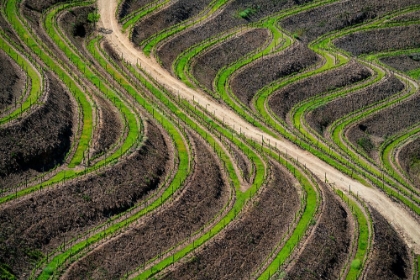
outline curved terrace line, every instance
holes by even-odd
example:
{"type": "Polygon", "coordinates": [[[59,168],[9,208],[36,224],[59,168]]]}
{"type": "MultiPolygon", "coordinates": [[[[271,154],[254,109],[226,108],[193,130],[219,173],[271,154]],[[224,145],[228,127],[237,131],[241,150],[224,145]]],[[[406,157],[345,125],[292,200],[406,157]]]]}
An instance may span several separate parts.
{"type": "Polygon", "coordinates": [[[298,158],[300,162],[305,164],[316,176],[323,179],[326,177],[328,181],[343,190],[347,190],[351,188],[353,192],[357,192],[364,200],[384,215],[391,224],[401,231],[407,244],[418,254],[420,251],[420,226],[410,213],[394,202],[383,193],[376,189],[366,187],[357,181],[343,174],[311,154],[299,148],[295,145],[267,134],[249,124],[228,108],[212,100],[202,93],[194,90],[188,87],[172,76],[152,59],[147,58],[144,54],[134,47],[127,37],[122,33],[115,17],[116,1],[99,0],[98,5],[101,16],[100,25],[105,28],[113,30],[112,34],[107,35],[107,39],[112,42],[118,51],[123,54],[124,58],[128,61],[133,64],[139,63],[150,75],[161,83],[161,85],[170,90],[173,94],[177,94],[189,100],[193,99],[200,104],[206,107],[217,116],[219,120],[223,119],[226,124],[235,130],[240,132],[246,136],[257,140],[264,139],[270,141],[271,145],[275,145],[281,150],[287,151],[292,157],[298,158]]]}

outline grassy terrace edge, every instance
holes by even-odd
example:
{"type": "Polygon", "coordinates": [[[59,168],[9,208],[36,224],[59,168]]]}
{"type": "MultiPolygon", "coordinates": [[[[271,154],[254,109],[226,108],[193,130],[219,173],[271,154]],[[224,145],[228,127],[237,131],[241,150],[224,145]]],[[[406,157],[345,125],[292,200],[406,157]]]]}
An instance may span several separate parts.
{"type": "MultiPolygon", "coordinates": [[[[43,82],[44,78],[43,71],[38,65],[31,63],[26,57],[29,55],[22,55],[20,51],[16,49],[12,44],[8,42],[4,36],[4,32],[0,32],[0,47],[12,60],[16,62],[27,75],[29,77],[30,85],[29,94],[25,100],[20,103],[20,108],[16,108],[6,116],[0,118],[0,125],[14,120],[30,109],[32,105],[41,104],[39,99],[42,95],[43,91],[43,82]]],[[[25,87],[29,86],[27,81],[25,87]]]]}
{"type": "Polygon", "coordinates": [[[61,254],[54,257],[45,267],[42,272],[38,277],[38,279],[49,279],[55,271],[69,259],[90,245],[114,233],[130,224],[146,214],[156,209],[164,203],[180,188],[190,172],[190,160],[188,150],[180,131],[176,127],[170,120],[157,110],[145,99],[140,95],[131,87],[130,92],[135,94],[134,98],[148,113],[154,116],[156,121],[168,132],[174,142],[174,144],[178,157],[178,169],[169,186],[165,189],[160,198],[155,200],[137,213],[118,223],[117,223],[106,229],[97,233],[73,246],[61,254]]]}

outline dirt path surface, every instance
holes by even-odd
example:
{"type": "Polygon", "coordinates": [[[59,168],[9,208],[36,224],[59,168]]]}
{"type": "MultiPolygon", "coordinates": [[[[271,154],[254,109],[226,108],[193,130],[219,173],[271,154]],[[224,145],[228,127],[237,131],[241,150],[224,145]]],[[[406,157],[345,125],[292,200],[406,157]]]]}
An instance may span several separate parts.
{"type": "Polygon", "coordinates": [[[420,253],[420,225],[412,215],[377,189],[366,187],[360,183],[343,174],[311,154],[286,141],[274,138],[262,132],[245,121],[230,109],[207,97],[204,93],[196,91],[188,87],[172,76],[165,70],[154,60],[148,58],[130,42],[127,36],[122,33],[115,17],[115,10],[117,6],[117,1],[102,0],[98,0],[98,5],[100,16],[99,27],[103,27],[114,31],[106,37],[116,50],[123,55],[124,59],[133,64],[138,63],[149,73],[165,87],[174,93],[189,100],[193,99],[203,106],[207,106],[207,109],[237,131],[241,128],[241,132],[247,137],[251,137],[258,140],[263,135],[266,141],[269,140],[272,145],[277,144],[277,147],[284,151],[304,164],[317,176],[323,180],[325,175],[330,183],[334,183],[336,187],[344,190],[348,190],[350,185],[352,191],[357,193],[361,197],[369,204],[380,212],[402,235],[410,248],[413,248],[416,253],[420,253]]]}

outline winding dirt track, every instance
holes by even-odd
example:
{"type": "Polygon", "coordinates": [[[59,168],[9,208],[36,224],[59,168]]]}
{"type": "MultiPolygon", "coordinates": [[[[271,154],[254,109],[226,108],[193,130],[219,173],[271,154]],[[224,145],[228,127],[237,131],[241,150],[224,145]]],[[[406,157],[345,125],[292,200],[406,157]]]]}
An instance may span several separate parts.
{"type": "Polygon", "coordinates": [[[194,96],[194,101],[207,108],[208,112],[214,112],[215,116],[237,131],[241,131],[246,136],[259,141],[263,136],[265,141],[269,140],[272,146],[277,145],[281,150],[286,151],[290,156],[295,157],[323,181],[326,175],[328,181],[344,191],[348,191],[350,185],[352,191],[356,193],[377,210],[400,232],[407,244],[411,248],[418,254],[420,254],[420,224],[412,217],[410,213],[394,202],[377,189],[365,187],[365,186],[343,174],[311,154],[286,141],[274,138],[266,134],[245,121],[229,108],[218,103],[210,99],[203,93],[192,89],[188,87],[165,70],[153,59],[147,57],[131,43],[127,35],[122,33],[119,25],[115,17],[115,12],[117,5],[117,0],[98,0],[98,8],[101,16],[99,26],[114,31],[105,37],[117,51],[122,54],[125,60],[133,64],[139,63],[143,69],[152,75],[160,84],[164,86],[174,94],[192,101],[194,96]]]}

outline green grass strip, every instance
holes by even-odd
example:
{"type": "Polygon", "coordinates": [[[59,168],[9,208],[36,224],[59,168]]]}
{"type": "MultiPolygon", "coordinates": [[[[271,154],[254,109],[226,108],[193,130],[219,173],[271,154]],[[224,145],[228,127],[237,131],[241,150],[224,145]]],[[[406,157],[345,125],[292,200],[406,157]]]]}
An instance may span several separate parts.
{"type": "Polygon", "coordinates": [[[284,36],[276,26],[277,18],[273,18],[263,22],[263,23],[257,26],[261,28],[266,28],[272,33],[273,39],[272,43],[267,46],[262,52],[246,57],[227,67],[222,68],[218,73],[215,80],[216,90],[223,100],[234,110],[238,113],[249,122],[256,125],[255,121],[255,117],[250,115],[249,112],[247,114],[248,107],[240,102],[236,96],[231,92],[229,85],[229,80],[231,76],[241,68],[250,63],[266,55],[269,55],[279,40],[284,40],[284,44],[276,51],[280,51],[285,49],[292,44],[292,40],[288,37],[284,36]]]}
{"type": "MultiPolygon", "coordinates": [[[[266,107],[270,95],[276,90],[290,83],[298,80],[304,77],[308,77],[314,74],[331,69],[333,64],[332,55],[335,59],[339,57],[339,65],[340,65],[348,61],[347,57],[341,54],[331,46],[332,40],[337,38],[344,33],[347,34],[355,30],[359,30],[363,27],[357,26],[356,27],[352,27],[347,30],[338,32],[332,32],[323,36],[310,44],[310,48],[320,55],[323,56],[326,61],[323,67],[317,69],[311,72],[309,72],[265,88],[258,93],[256,99],[255,106],[260,114],[262,116],[266,123],[273,127],[283,135],[290,140],[296,142],[297,137],[292,134],[285,129],[286,124],[280,125],[282,121],[272,115],[266,107]]],[[[333,152],[332,155],[329,146],[327,153],[324,146],[324,150],[325,154],[330,154],[336,159],[332,159],[328,156],[322,154],[309,146],[309,150],[320,158],[341,171],[349,175],[353,176],[352,172],[350,173],[348,168],[344,166],[348,164],[347,162],[343,162],[343,158],[333,152]],[[341,163],[337,162],[336,160],[341,161],[341,163]]],[[[371,26],[376,26],[385,20],[383,18],[380,23],[370,23],[371,26]]],[[[357,179],[364,184],[368,183],[363,179],[359,177],[357,179]]],[[[316,146],[319,146],[319,141],[312,139],[312,143],[316,143],[316,146]]],[[[309,134],[304,135],[308,136],[309,134]]]]}
{"type": "Polygon", "coordinates": [[[13,272],[11,268],[5,264],[0,263],[0,279],[5,280],[15,280],[17,279],[13,272]]]}
{"type": "Polygon", "coordinates": [[[305,115],[306,113],[319,107],[339,97],[344,96],[349,93],[356,90],[361,89],[378,81],[383,77],[384,73],[380,72],[383,75],[378,75],[373,79],[363,81],[359,84],[348,89],[340,90],[336,91],[331,94],[323,95],[321,94],[297,104],[291,109],[291,113],[294,127],[300,132],[305,139],[307,139],[313,143],[317,143],[317,147],[323,151],[329,154],[342,164],[345,164],[349,161],[336,152],[337,151],[331,149],[331,146],[326,144],[321,140],[315,136],[316,132],[309,133],[310,129],[306,128],[305,115]]]}
{"type": "Polygon", "coordinates": [[[170,0],[166,0],[162,1],[161,0],[157,0],[146,5],[129,15],[128,15],[121,20],[122,24],[122,32],[125,33],[127,29],[131,29],[136,23],[147,15],[155,11],[170,2],[170,0]]]}
{"type": "MultiPolygon", "coordinates": [[[[71,170],[64,170],[59,172],[51,178],[39,184],[0,198],[0,204],[4,203],[11,200],[28,194],[54,184],[63,182],[70,179],[98,170],[99,168],[108,164],[114,163],[136,143],[140,142],[141,130],[137,125],[137,120],[133,114],[113,91],[106,88],[105,83],[101,83],[101,78],[94,75],[89,77],[93,82],[95,84],[99,85],[99,89],[111,100],[117,108],[121,108],[121,112],[127,117],[129,128],[128,134],[120,149],[112,154],[110,155],[105,155],[105,158],[99,161],[92,166],[88,167],[83,170],[69,169],[71,170]]],[[[85,97],[83,92],[76,86],[73,89],[80,98],[78,103],[85,104],[81,102],[84,100],[90,106],[85,97]]],[[[63,76],[68,78],[68,81],[71,85],[73,82],[69,76],[60,68],[54,64],[52,65],[58,73],[64,73],[63,76]]],[[[88,124],[89,124],[91,130],[92,118],[92,111],[89,110],[90,114],[83,114],[83,119],[90,117],[88,124]]],[[[43,52],[47,61],[52,63],[52,58],[49,57],[43,52]]],[[[72,57],[75,60],[77,57],[74,53],[72,57]]],[[[32,46],[33,48],[38,47],[35,43],[32,46]]],[[[81,158],[82,160],[85,154],[81,153],[81,158]]],[[[50,26],[49,32],[54,29],[50,26]]],[[[78,67],[82,67],[82,64],[78,64],[78,67]]],[[[78,148],[81,147],[79,142],[78,148]]],[[[60,46],[64,48],[66,46],[60,46]]]]}
{"type": "MultiPolygon", "coordinates": [[[[227,93],[225,88],[229,77],[243,65],[245,65],[254,60],[264,55],[265,54],[269,54],[273,46],[270,45],[261,53],[250,58],[245,59],[245,62],[241,62],[232,67],[228,70],[222,69],[219,74],[216,84],[217,90],[223,98],[226,103],[230,106],[244,118],[249,122],[260,128],[271,135],[273,135],[272,131],[268,130],[265,126],[262,125],[252,117],[245,112],[246,108],[243,106],[237,105],[230,97],[227,93]]],[[[271,18],[262,25],[262,27],[266,27],[275,32],[274,41],[275,41],[282,36],[275,26],[275,23],[280,19],[275,19],[271,18]]],[[[318,151],[314,150],[311,146],[305,143],[298,143],[302,146],[312,151],[313,153],[327,162],[331,164],[332,160],[331,158],[318,151]]],[[[284,133],[281,134],[285,135],[286,134],[291,141],[296,140],[296,137],[290,133],[289,133],[280,126],[276,127],[282,129],[278,130],[284,133]]],[[[284,13],[281,17],[284,17],[303,10],[300,6],[298,9],[293,9],[284,13]]],[[[332,164],[341,171],[345,172],[347,174],[351,174],[346,166],[343,165],[339,166],[336,164],[332,164]]],[[[310,4],[310,8],[306,6],[305,9],[311,8],[319,5],[323,3],[310,4]]],[[[289,42],[284,44],[284,48],[285,47],[291,44],[290,40],[289,42]]],[[[365,183],[361,178],[358,179],[365,183]]]]}
{"type": "MultiPolygon", "coordinates": [[[[230,162],[226,163],[227,168],[230,178],[233,182],[236,192],[236,201],[232,208],[211,230],[200,237],[192,244],[188,245],[179,251],[150,268],[139,275],[140,279],[153,275],[164,268],[183,257],[190,252],[211,238],[221,230],[231,221],[235,218],[242,208],[244,204],[252,195],[256,193],[266,179],[266,169],[265,165],[257,154],[242,144],[238,137],[233,136],[234,132],[223,128],[217,123],[208,118],[206,121],[211,126],[213,130],[216,130],[234,143],[239,148],[254,162],[256,173],[252,186],[244,193],[240,190],[240,184],[235,171],[230,162]]],[[[140,81],[143,84],[173,113],[180,119],[202,136],[210,145],[217,148],[222,159],[225,163],[229,156],[225,154],[223,150],[213,138],[202,129],[196,125],[196,121],[190,118],[175,105],[169,97],[170,93],[156,87],[146,79],[136,72],[132,66],[129,66],[130,70],[140,81]]],[[[182,105],[191,112],[197,114],[197,117],[201,117],[195,107],[185,100],[182,100],[182,105]]]]}
{"type": "MultiPolygon", "coordinates": [[[[356,26],[344,31],[337,32],[335,35],[333,32],[332,36],[324,38],[325,39],[320,38],[318,42],[311,46],[315,50],[322,55],[318,50],[318,48],[325,48],[331,52],[333,48],[330,46],[333,39],[337,38],[343,34],[343,33],[347,34],[359,30],[367,28],[363,26],[356,26]]],[[[281,129],[283,135],[287,134],[286,130],[282,127],[276,123],[275,118],[270,115],[265,108],[268,97],[272,91],[267,91],[266,96],[261,95],[265,100],[258,99],[257,102],[256,107],[267,122],[273,126],[278,130],[281,129]]],[[[298,127],[301,133],[304,133],[305,137],[310,139],[312,143],[316,143],[316,146],[321,147],[325,153],[333,155],[335,159],[341,161],[344,166],[348,164],[342,156],[338,155],[334,152],[331,153],[330,148],[323,145],[319,143],[319,141],[314,138],[303,129],[300,128],[300,116],[295,116],[299,124],[294,123],[296,127],[298,127]]],[[[346,169],[336,163],[335,163],[331,164],[341,171],[352,176],[353,176],[352,172],[349,174],[348,167],[346,172],[346,169]]],[[[368,25],[369,28],[373,28],[379,26],[386,19],[382,18],[377,22],[373,22],[368,25]]],[[[378,185],[380,186],[381,181],[370,176],[369,178],[378,185]]],[[[399,194],[393,191],[389,190],[387,194],[399,197],[399,194]]],[[[413,207],[413,203],[407,201],[404,197],[403,199],[410,208],[413,207]]],[[[328,162],[329,161],[323,154],[321,159],[322,159],[328,162]]],[[[359,181],[365,184],[368,183],[359,177],[359,181]]],[[[324,56],[328,61],[329,57],[325,57],[326,51],[324,51],[324,56]]],[[[363,170],[362,174],[368,175],[363,170]]],[[[353,168],[361,169],[356,166],[353,168]]],[[[415,206],[413,210],[417,211],[416,208],[415,206]]],[[[354,159],[358,160],[356,155],[354,159]]],[[[312,100],[308,103],[312,104],[312,100]]],[[[382,174],[378,173],[377,175],[379,176],[382,174]]],[[[288,138],[291,139],[293,142],[293,138],[288,138]]],[[[343,55],[339,55],[343,57],[343,55]]],[[[393,183],[392,181],[389,182],[393,183]]]]}
{"type": "MultiPolygon", "coordinates": [[[[298,173],[298,178],[303,187],[307,197],[307,204],[301,220],[299,222],[294,232],[289,239],[287,244],[293,248],[300,240],[310,223],[311,219],[312,219],[317,208],[318,202],[316,192],[306,177],[298,173]]],[[[142,277],[150,277],[174,262],[180,259],[213,236],[226,225],[231,221],[221,221],[216,229],[217,232],[212,233],[213,229],[194,243],[185,248],[181,251],[174,254],[165,259],[161,262],[137,276],[136,279],[145,279],[142,277]],[[221,225],[223,222],[223,227],[221,225]]],[[[259,189],[252,190],[255,186],[255,181],[252,188],[245,193],[238,192],[238,199],[237,203],[241,204],[236,206],[236,203],[231,211],[225,219],[235,218],[233,214],[231,218],[232,213],[239,212],[247,198],[248,192],[251,194],[256,192],[259,189]]],[[[295,174],[299,171],[288,162],[284,160],[280,161],[280,163],[288,168],[292,172],[295,174]]],[[[284,251],[278,256],[287,258],[291,251],[290,248],[288,254],[284,251]]],[[[271,151],[267,149],[266,151],[274,158],[278,156],[271,151]]],[[[223,132],[222,127],[216,127],[218,131],[223,132]]],[[[234,144],[241,148],[241,146],[236,140],[234,144]]],[[[184,104],[191,107],[192,105],[185,101],[184,104]]],[[[257,148],[261,146],[254,143],[257,148]]],[[[249,152],[243,148],[242,151],[249,152]]],[[[259,170],[258,164],[257,166],[256,170],[259,170]]],[[[229,137],[229,134],[224,136],[229,137]]],[[[237,138],[232,137],[232,140],[237,138]]],[[[255,157],[252,154],[251,157],[255,157]]]]}
{"type": "MultiPolygon", "coordinates": [[[[171,95],[163,89],[157,87],[151,82],[138,72],[132,65],[126,64],[127,67],[134,76],[157,98],[178,118],[182,120],[190,127],[200,134],[206,140],[208,134],[206,132],[196,125],[196,121],[190,118],[187,114],[180,110],[178,106],[167,96],[171,95]]],[[[230,180],[231,179],[236,189],[239,190],[240,186],[239,180],[234,171],[233,165],[229,161],[227,156],[226,158],[222,157],[222,161],[226,161],[228,172],[231,176],[230,180]]],[[[227,131],[223,129],[215,122],[210,119],[205,119],[214,129],[218,129],[226,137],[232,140],[236,139],[231,139],[231,135],[227,131]]],[[[185,101],[183,105],[188,107],[189,111],[197,111],[195,107],[185,101]]],[[[251,151],[244,151],[252,157],[259,158],[256,154],[251,151]]],[[[219,145],[215,142],[209,142],[210,146],[219,145]]],[[[225,154],[222,148],[219,152],[225,154]]]]}
{"type": "MultiPolygon", "coordinates": [[[[214,147],[219,154],[221,158],[225,163],[230,177],[235,187],[236,191],[240,193],[240,188],[239,181],[236,175],[236,173],[228,155],[224,151],[222,147],[205,131],[201,127],[197,126],[195,121],[188,117],[186,114],[179,110],[179,107],[174,104],[167,96],[136,71],[132,71],[135,76],[139,79],[141,83],[145,85],[147,89],[153,93],[166,107],[180,119],[184,121],[187,125],[191,127],[205,139],[210,145],[214,147]]],[[[248,149],[247,152],[254,159],[254,163],[256,166],[257,173],[255,179],[254,184],[259,186],[265,181],[265,167],[263,163],[255,153],[248,149]]],[[[114,73],[114,69],[108,67],[107,70],[115,79],[121,79],[121,83],[124,84],[125,80],[123,76],[119,77],[117,72],[114,73]]],[[[214,130],[219,126],[215,123],[211,123],[214,130]]],[[[225,131],[225,136],[228,137],[231,135],[229,132],[225,131]]],[[[187,101],[183,106],[191,106],[187,101]]],[[[192,106],[188,109],[196,111],[192,106]]],[[[238,139],[231,137],[236,141],[238,139]]]]}
{"type": "Polygon", "coordinates": [[[0,118],[0,125],[15,119],[20,116],[34,105],[39,104],[39,98],[42,94],[42,83],[43,83],[41,75],[35,67],[29,62],[8,42],[0,35],[0,48],[7,53],[9,57],[15,61],[26,73],[29,78],[31,87],[30,89],[29,96],[20,104],[20,108],[17,108],[5,117],[0,118]]]}
{"type": "Polygon", "coordinates": [[[213,0],[206,8],[197,15],[195,20],[191,20],[186,22],[185,21],[167,28],[140,43],[141,47],[143,48],[143,52],[147,55],[150,55],[151,52],[155,47],[158,43],[171,36],[195,24],[204,20],[226,4],[230,0],[213,0]]]}
{"type": "MultiPolygon", "coordinates": [[[[242,106],[233,101],[227,92],[226,85],[227,87],[229,77],[243,65],[245,65],[265,54],[269,54],[271,50],[272,46],[268,46],[263,52],[245,60],[240,62],[233,66],[227,72],[224,68],[220,71],[216,83],[217,90],[227,104],[235,110],[235,111],[249,122],[258,127],[270,135],[274,135],[273,132],[268,129],[254,118],[256,117],[251,116],[246,112],[247,108],[243,105],[242,106]]],[[[328,163],[334,166],[343,172],[350,175],[348,167],[336,164],[332,158],[313,148],[313,146],[303,142],[298,142],[296,137],[285,129],[285,128],[272,119],[266,111],[263,109],[259,111],[263,114],[263,119],[284,136],[290,140],[295,142],[303,148],[311,151],[315,155],[319,157],[328,163]]],[[[307,9],[316,7],[323,4],[331,2],[332,1],[323,1],[296,8],[283,12],[277,19],[269,18],[263,25],[264,27],[271,28],[274,32],[277,28],[275,25],[277,21],[284,17],[289,16],[307,9]]],[[[290,45],[292,41],[288,40],[282,47],[286,47],[290,45]]],[[[279,38],[281,33],[277,31],[278,36],[279,38]]],[[[260,99],[258,97],[257,106],[260,99]]],[[[363,181],[360,177],[359,180],[363,181]]],[[[263,101],[260,105],[264,103],[263,101]]]]}
{"type": "Polygon", "coordinates": [[[37,41],[25,25],[20,21],[20,17],[18,7],[21,1],[19,0],[10,0],[5,4],[4,11],[7,19],[13,27],[15,31],[22,41],[26,43],[29,48],[44,61],[44,62],[62,81],[73,94],[77,100],[82,111],[82,129],[80,138],[77,144],[76,150],[69,164],[69,167],[74,167],[78,165],[82,162],[84,154],[87,151],[92,134],[92,107],[85,94],[72,79],[69,74],[66,73],[57,61],[57,58],[53,58],[39,45],[37,41]]]}
{"type": "MultiPolygon", "coordinates": [[[[270,264],[261,274],[257,279],[270,279],[278,270],[290,257],[291,254],[305,235],[306,232],[310,226],[311,222],[315,215],[319,205],[320,199],[315,189],[316,183],[311,181],[298,169],[288,161],[283,158],[278,157],[279,162],[291,172],[292,172],[302,186],[306,199],[306,204],[303,210],[302,216],[293,232],[284,244],[284,245],[270,264]]],[[[271,149],[264,150],[274,158],[276,158],[275,153],[271,149]]]]}
{"type": "MultiPolygon", "coordinates": [[[[384,73],[381,71],[373,81],[369,81],[355,87],[329,95],[320,96],[309,99],[304,102],[303,105],[298,105],[293,108],[292,111],[294,127],[307,139],[317,144],[318,148],[322,148],[327,153],[334,155],[334,157],[338,159],[344,164],[348,160],[345,158],[333,151],[331,153],[330,147],[325,144],[316,137],[315,138],[316,132],[306,126],[305,115],[308,111],[313,110],[337,98],[345,95],[350,92],[364,87],[378,81],[383,77],[384,73]],[[308,132],[312,130],[312,134],[308,132]]],[[[365,172],[367,171],[371,174],[377,177],[382,177],[382,173],[367,163],[364,163],[358,156],[358,155],[347,152],[356,163],[355,167],[358,171],[358,172],[377,184],[382,183],[367,173],[365,172]]],[[[395,185],[394,181],[388,178],[386,182],[395,185]]],[[[346,150],[346,146],[344,145],[338,146],[344,151],[346,150]]]]}
{"type": "Polygon", "coordinates": [[[394,168],[391,161],[395,163],[395,167],[400,170],[397,170],[407,177],[403,177],[396,172],[392,175],[397,178],[398,177],[400,181],[406,181],[408,185],[410,182],[408,176],[405,172],[397,162],[394,156],[396,149],[402,145],[408,140],[412,137],[420,133],[420,127],[418,123],[412,129],[406,130],[401,134],[392,137],[387,139],[380,147],[381,155],[381,160],[384,166],[390,173],[394,173],[394,168]]]}
{"type": "Polygon", "coordinates": [[[350,268],[346,276],[346,280],[350,280],[357,279],[362,271],[370,249],[370,241],[371,237],[370,235],[371,221],[367,219],[366,215],[361,209],[358,203],[351,199],[347,196],[340,190],[334,190],[342,199],[348,206],[351,210],[355,218],[358,225],[358,232],[357,247],[355,256],[350,265],[350,268]]]}
{"type": "MultiPolygon", "coordinates": [[[[192,88],[196,85],[212,96],[216,99],[221,99],[217,92],[212,91],[199,83],[191,72],[191,63],[193,58],[213,46],[229,39],[242,32],[242,27],[240,28],[236,28],[217,35],[202,42],[195,44],[180,54],[173,63],[172,67],[174,72],[182,82],[192,88]]],[[[253,28],[267,28],[271,33],[274,39],[269,43],[267,48],[276,49],[278,44],[282,47],[276,50],[279,51],[285,48],[290,41],[283,45],[280,44],[283,41],[282,34],[278,29],[273,26],[272,22],[268,23],[266,22],[263,24],[252,24],[253,28]]],[[[223,71],[218,71],[215,81],[217,81],[223,75],[223,71]]],[[[237,71],[238,66],[238,62],[231,64],[236,66],[234,71],[237,71]]],[[[263,55],[259,53],[253,57],[257,59],[263,55]]],[[[223,67],[224,71],[230,71],[229,67],[223,67]]],[[[251,56],[252,52],[244,56],[246,57],[251,56]]]]}
{"type": "Polygon", "coordinates": [[[194,84],[190,81],[190,77],[188,74],[188,70],[190,62],[197,54],[210,47],[234,35],[236,32],[220,37],[216,37],[207,41],[206,43],[202,44],[200,43],[198,47],[193,47],[184,52],[174,61],[173,66],[173,70],[181,81],[185,84],[191,88],[195,88],[194,84]]]}
{"type": "MultiPolygon", "coordinates": [[[[391,161],[395,162],[395,158],[391,156],[394,152],[400,145],[419,131],[415,126],[414,128],[406,129],[405,131],[389,137],[380,146],[379,150],[381,157],[381,161],[383,165],[391,175],[404,185],[410,185],[411,183],[403,170],[397,166],[399,164],[392,165],[391,161]],[[405,174],[406,177],[400,176],[401,175],[397,172],[394,173],[394,166],[397,167],[402,174],[405,174]]],[[[363,55],[360,57],[367,61],[374,61],[378,64],[384,67],[390,67],[380,60],[387,57],[393,57],[398,56],[407,55],[414,52],[420,52],[420,49],[409,49],[407,50],[399,50],[387,51],[379,53],[368,55],[363,55]]],[[[394,71],[401,72],[396,70],[394,71]]]]}
{"type": "Polygon", "coordinates": [[[417,272],[416,270],[417,274],[417,280],[420,280],[420,255],[417,255],[416,258],[416,266],[417,264],[416,268],[417,272]]]}
{"type": "Polygon", "coordinates": [[[419,80],[420,80],[420,68],[413,70],[407,72],[408,75],[414,79],[419,80]]]}
{"type": "MultiPolygon", "coordinates": [[[[190,160],[187,146],[182,135],[170,120],[157,110],[141,96],[125,81],[122,84],[128,89],[130,94],[133,94],[137,102],[152,115],[159,122],[172,138],[176,150],[179,157],[179,167],[169,187],[164,190],[162,196],[137,213],[124,220],[109,227],[104,231],[97,233],[73,246],[63,253],[56,256],[47,265],[37,279],[49,279],[57,269],[65,263],[65,261],[81,251],[91,244],[95,243],[107,236],[116,232],[122,228],[130,224],[151,211],[156,209],[164,203],[180,188],[190,172],[190,160]]],[[[109,66],[106,71],[115,75],[116,70],[109,66]]],[[[107,65],[107,63],[103,58],[98,61],[102,66],[107,65]]]]}
{"type": "MultiPolygon", "coordinates": [[[[179,109],[179,107],[168,97],[169,93],[163,91],[163,90],[156,87],[136,71],[132,65],[127,64],[127,67],[134,76],[153,93],[153,95],[159,99],[161,103],[165,105],[177,118],[182,120],[204,138],[215,150],[224,163],[230,177],[237,192],[240,192],[240,183],[229,157],[215,139],[209,135],[206,131],[199,126],[196,125],[197,122],[192,119],[179,109]]],[[[240,141],[232,136],[231,132],[224,130],[216,123],[210,119],[200,115],[196,108],[183,99],[183,106],[187,108],[190,112],[190,115],[195,115],[197,120],[204,119],[205,123],[211,127],[211,130],[217,130],[227,138],[229,138],[237,146],[242,147],[240,141]]],[[[251,158],[257,170],[254,183],[258,185],[261,185],[265,179],[265,166],[257,154],[250,150],[243,147],[244,151],[249,158],[251,158]]],[[[113,72],[112,74],[115,79],[115,75],[113,72]]]]}
{"type": "MultiPolygon", "coordinates": [[[[136,116],[125,103],[121,101],[121,97],[116,92],[107,80],[95,73],[89,65],[89,63],[86,59],[82,59],[82,54],[78,53],[72,44],[67,42],[67,44],[61,44],[59,43],[65,41],[63,34],[60,34],[56,19],[59,13],[76,6],[86,6],[94,3],[90,1],[84,1],[82,2],[74,2],[70,4],[60,4],[50,9],[46,16],[44,21],[48,35],[55,42],[71,61],[79,70],[79,71],[84,73],[85,77],[103,93],[119,111],[124,118],[128,127],[128,135],[121,145],[119,151],[120,155],[124,154],[132,147],[133,147],[142,133],[141,126],[138,122],[136,116]]],[[[92,40],[88,46],[88,50],[94,54],[94,45],[97,40],[92,40]]]]}
{"type": "MultiPolygon", "coordinates": [[[[352,150],[347,148],[347,145],[341,140],[344,139],[343,133],[346,127],[353,123],[358,121],[379,110],[386,108],[403,100],[412,95],[416,91],[412,89],[412,91],[405,95],[392,99],[392,101],[386,101],[379,103],[379,105],[369,109],[364,110],[359,114],[357,114],[353,117],[349,117],[338,120],[340,124],[336,125],[336,121],[331,127],[332,131],[331,135],[333,140],[341,149],[346,150],[348,155],[354,160],[358,162],[362,166],[372,174],[380,178],[382,174],[380,171],[367,162],[363,163],[363,160],[352,150]]],[[[407,194],[405,189],[397,185],[392,179],[387,176],[383,176],[384,180],[389,184],[395,188],[406,194],[407,194]]],[[[405,182],[403,179],[400,183],[404,185],[408,189],[411,191],[416,192],[416,190],[405,182]]],[[[420,202],[420,200],[414,197],[413,199],[418,205],[420,202]]],[[[419,209],[412,209],[420,215],[419,209]]],[[[351,142],[346,144],[351,145],[351,142]]],[[[393,178],[397,180],[399,178],[393,178]]]]}

